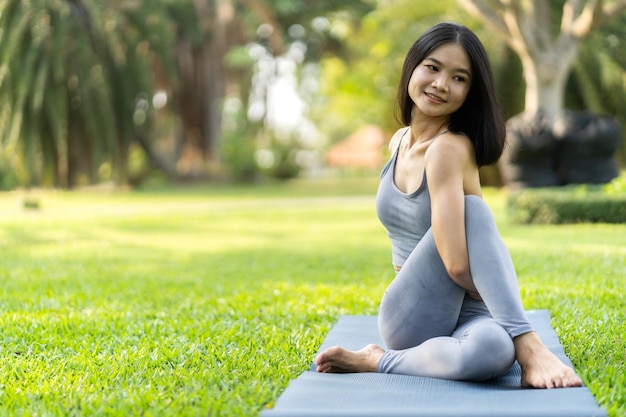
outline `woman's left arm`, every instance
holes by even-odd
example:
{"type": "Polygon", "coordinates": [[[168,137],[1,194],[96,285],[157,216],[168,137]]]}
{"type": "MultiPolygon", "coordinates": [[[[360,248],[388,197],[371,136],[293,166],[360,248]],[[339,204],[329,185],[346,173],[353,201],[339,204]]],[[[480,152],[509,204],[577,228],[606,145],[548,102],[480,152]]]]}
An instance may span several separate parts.
{"type": "Polygon", "coordinates": [[[432,230],[436,246],[450,278],[469,293],[473,298],[480,298],[472,280],[466,241],[465,222],[465,191],[464,186],[466,174],[477,169],[473,159],[473,149],[471,144],[465,136],[449,134],[440,138],[431,145],[426,154],[426,172],[432,207],[432,230]]]}

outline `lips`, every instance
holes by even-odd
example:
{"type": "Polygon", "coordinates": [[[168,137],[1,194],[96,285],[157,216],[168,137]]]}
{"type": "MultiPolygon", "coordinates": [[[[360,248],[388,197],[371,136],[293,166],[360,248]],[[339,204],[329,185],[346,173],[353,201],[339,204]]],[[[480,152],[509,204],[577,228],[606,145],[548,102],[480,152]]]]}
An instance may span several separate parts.
{"type": "Polygon", "coordinates": [[[448,101],[441,97],[431,93],[425,92],[424,94],[428,97],[432,99],[433,100],[444,103],[448,101]]]}

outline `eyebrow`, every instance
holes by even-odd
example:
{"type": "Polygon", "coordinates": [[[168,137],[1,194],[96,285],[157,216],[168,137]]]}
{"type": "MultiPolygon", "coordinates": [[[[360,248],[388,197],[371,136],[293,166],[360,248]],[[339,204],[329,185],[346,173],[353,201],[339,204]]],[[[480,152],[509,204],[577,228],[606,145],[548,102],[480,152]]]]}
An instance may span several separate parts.
{"type": "MultiPolygon", "coordinates": [[[[471,75],[469,71],[464,68],[455,68],[454,71],[466,74],[470,79],[471,77],[471,75]]],[[[429,60],[440,66],[444,66],[444,64],[436,58],[428,57],[423,60],[429,60]]]]}

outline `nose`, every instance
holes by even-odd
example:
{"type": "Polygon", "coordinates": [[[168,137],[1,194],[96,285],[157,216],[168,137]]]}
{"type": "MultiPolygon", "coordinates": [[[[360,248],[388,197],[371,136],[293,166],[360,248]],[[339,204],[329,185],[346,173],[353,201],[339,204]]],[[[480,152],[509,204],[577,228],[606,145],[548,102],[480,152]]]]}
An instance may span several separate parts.
{"type": "Polygon", "coordinates": [[[448,86],[448,82],[446,77],[443,74],[436,77],[431,84],[433,88],[443,91],[447,91],[448,86]]]}

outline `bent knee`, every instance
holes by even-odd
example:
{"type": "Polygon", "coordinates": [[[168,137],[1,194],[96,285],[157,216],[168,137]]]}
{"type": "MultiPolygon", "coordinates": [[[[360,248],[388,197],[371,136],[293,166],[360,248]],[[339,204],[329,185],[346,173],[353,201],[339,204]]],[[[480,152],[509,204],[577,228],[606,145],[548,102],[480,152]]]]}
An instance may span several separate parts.
{"type": "Polygon", "coordinates": [[[491,213],[489,207],[482,197],[474,195],[465,195],[464,200],[465,204],[466,212],[473,213],[482,213],[486,212],[491,213]]]}
{"type": "Polygon", "coordinates": [[[485,227],[490,226],[495,229],[495,220],[491,211],[488,205],[482,198],[475,195],[465,195],[465,221],[467,227],[473,227],[471,226],[480,227],[483,231],[485,227]]]}
{"type": "Polygon", "coordinates": [[[485,380],[497,377],[506,373],[511,367],[515,360],[515,351],[513,341],[505,330],[499,325],[492,321],[483,321],[475,324],[469,329],[471,341],[467,340],[466,343],[471,343],[474,351],[474,357],[475,361],[467,370],[466,379],[471,380],[485,380]]]}

